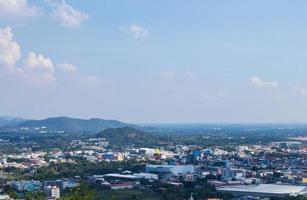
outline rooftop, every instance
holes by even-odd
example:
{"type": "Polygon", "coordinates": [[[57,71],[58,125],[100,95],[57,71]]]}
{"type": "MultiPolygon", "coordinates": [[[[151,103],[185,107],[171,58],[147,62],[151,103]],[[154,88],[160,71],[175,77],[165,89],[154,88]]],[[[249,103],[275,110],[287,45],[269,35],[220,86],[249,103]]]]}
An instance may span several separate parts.
{"type": "Polygon", "coordinates": [[[307,194],[307,186],[284,185],[282,184],[261,184],[259,185],[246,185],[226,186],[222,186],[217,188],[218,191],[240,192],[255,193],[275,194],[300,194],[304,195],[307,194]]]}

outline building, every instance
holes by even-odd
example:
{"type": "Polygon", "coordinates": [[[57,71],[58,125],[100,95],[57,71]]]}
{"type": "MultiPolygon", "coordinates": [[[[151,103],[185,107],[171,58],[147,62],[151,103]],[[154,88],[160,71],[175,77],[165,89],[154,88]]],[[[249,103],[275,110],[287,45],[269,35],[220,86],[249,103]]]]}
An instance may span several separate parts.
{"type": "Polygon", "coordinates": [[[305,184],[307,184],[307,170],[305,171],[304,171],[302,179],[302,183],[305,184]]]}
{"type": "Polygon", "coordinates": [[[190,173],[187,173],[183,175],[183,179],[186,181],[193,181],[194,179],[194,175],[190,173]]]}
{"type": "Polygon", "coordinates": [[[152,165],[148,164],[147,166],[146,164],[145,172],[148,173],[169,173],[175,175],[181,175],[189,173],[193,174],[195,171],[194,166],[192,165],[152,165]]]}
{"type": "Polygon", "coordinates": [[[103,178],[108,180],[109,179],[116,179],[129,180],[131,181],[143,179],[154,180],[158,180],[158,176],[156,174],[146,173],[136,173],[131,175],[127,174],[123,174],[111,173],[113,174],[108,174],[102,175],[103,178]]]}
{"type": "Polygon", "coordinates": [[[126,182],[128,183],[123,183],[111,184],[109,185],[111,189],[117,190],[124,189],[131,189],[135,186],[134,185],[133,183],[126,182]]]}
{"type": "Polygon", "coordinates": [[[0,195],[0,200],[12,200],[12,197],[11,199],[9,195],[0,195]]]}
{"type": "Polygon", "coordinates": [[[261,184],[259,185],[245,185],[229,186],[225,186],[217,187],[217,191],[222,192],[232,193],[235,196],[246,196],[263,197],[278,196],[280,197],[290,195],[302,195],[306,196],[307,194],[307,187],[305,186],[288,185],[278,184],[261,184]]]}
{"type": "Polygon", "coordinates": [[[245,197],[240,197],[240,199],[238,200],[261,200],[261,198],[259,197],[247,196],[243,196],[245,197]]]}
{"type": "Polygon", "coordinates": [[[245,171],[240,169],[226,168],[222,168],[221,171],[221,177],[222,179],[227,181],[238,180],[243,180],[245,176],[245,171]]]}
{"type": "Polygon", "coordinates": [[[63,191],[64,189],[64,181],[62,180],[54,180],[50,181],[44,181],[44,185],[43,183],[44,188],[48,187],[49,186],[55,186],[61,190],[59,191],[63,191]]]}
{"type": "Polygon", "coordinates": [[[73,188],[78,186],[79,184],[75,181],[71,179],[63,179],[63,189],[65,190],[67,188],[73,188]]]}
{"type": "Polygon", "coordinates": [[[302,143],[298,141],[287,141],[283,142],[274,142],[270,144],[274,147],[283,148],[298,149],[302,148],[302,143]]]}
{"type": "Polygon", "coordinates": [[[33,180],[29,181],[14,181],[13,184],[14,188],[19,191],[30,191],[28,192],[36,191],[41,189],[42,185],[40,181],[36,181],[33,180]]]}
{"type": "Polygon", "coordinates": [[[140,179],[154,180],[158,180],[158,175],[149,173],[136,173],[132,175],[140,179]]]}
{"type": "Polygon", "coordinates": [[[158,154],[159,154],[161,153],[157,150],[153,148],[140,148],[139,151],[139,153],[147,156],[152,156],[157,153],[158,154]]]}
{"type": "Polygon", "coordinates": [[[48,199],[59,199],[60,197],[60,188],[59,188],[56,186],[48,186],[44,188],[45,193],[48,199]]]}

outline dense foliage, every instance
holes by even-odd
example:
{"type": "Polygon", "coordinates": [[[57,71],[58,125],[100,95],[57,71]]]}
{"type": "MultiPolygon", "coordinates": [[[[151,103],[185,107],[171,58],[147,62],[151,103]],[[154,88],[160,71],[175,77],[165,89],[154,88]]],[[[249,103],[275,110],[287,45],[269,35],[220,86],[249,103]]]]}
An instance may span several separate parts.
{"type": "Polygon", "coordinates": [[[144,171],[145,165],[144,163],[137,163],[132,161],[118,162],[101,162],[97,163],[89,162],[85,160],[81,160],[76,163],[52,163],[48,166],[37,169],[32,178],[38,180],[54,179],[61,178],[79,176],[84,177],[92,175],[96,175],[110,173],[118,173],[122,171],[127,170],[134,172],[140,172],[144,171]]]}
{"type": "Polygon", "coordinates": [[[0,130],[20,130],[21,127],[26,127],[30,129],[24,129],[20,132],[28,132],[30,131],[39,133],[40,130],[47,131],[53,131],[54,133],[58,131],[64,131],[68,133],[80,133],[95,134],[105,129],[110,128],[116,128],[128,126],[135,126],[131,125],[115,120],[107,120],[95,118],[87,120],[85,119],[79,119],[64,117],[56,117],[54,118],[50,118],[42,120],[30,120],[22,121],[19,123],[6,127],[1,128],[0,125],[0,130]],[[41,129],[35,129],[39,127],[41,129]]]}
{"type": "Polygon", "coordinates": [[[81,184],[77,187],[73,188],[62,197],[61,200],[93,200],[93,199],[96,195],[95,189],[94,191],[89,185],[85,184],[81,184]]]}
{"type": "Polygon", "coordinates": [[[131,145],[138,147],[151,147],[155,146],[159,143],[161,138],[152,134],[144,132],[144,131],[134,128],[128,127],[123,127],[125,128],[107,129],[103,131],[96,136],[104,138],[108,141],[109,141],[110,145],[116,147],[120,147],[124,146],[131,145]]]}

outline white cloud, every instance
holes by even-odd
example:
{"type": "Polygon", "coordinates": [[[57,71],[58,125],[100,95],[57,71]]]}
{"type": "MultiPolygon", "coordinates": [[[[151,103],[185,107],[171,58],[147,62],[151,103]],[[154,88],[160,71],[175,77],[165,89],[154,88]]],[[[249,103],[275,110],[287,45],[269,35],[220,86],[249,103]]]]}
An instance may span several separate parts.
{"type": "Polygon", "coordinates": [[[102,84],[103,83],[103,79],[101,77],[93,75],[85,74],[79,72],[77,67],[72,64],[68,63],[63,63],[65,64],[59,64],[56,66],[58,70],[59,70],[66,73],[64,75],[70,74],[74,80],[76,80],[80,83],[84,85],[94,86],[98,86],[102,84]]]}
{"type": "Polygon", "coordinates": [[[67,3],[66,2],[65,0],[60,1],[52,0],[47,0],[47,3],[54,8],[53,13],[52,11],[52,16],[56,18],[63,26],[70,27],[79,27],[85,21],[89,19],[89,16],[81,11],[76,9],[67,3]]]}
{"type": "Polygon", "coordinates": [[[133,36],[135,38],[133,39],[138,39],[143,38],[147,36],[149,32],[144,28],[138,25],[129,25],[131,26],[126,27],[128,26],[121,27],[121,30],[128,34],[133,36]]]}
{"type": "Polygon", "coordinates": [[[57,67],[58,68],[63,71],[71,73],[73,73],[77,71],[77,68],[72,64],[68,63],[64,63],[62,64],[58,64],[57,67]]]}
{"type": "Polygon", "coordinates": [[[40,12],[38,12],[38,8],[34,6],[30,6],[27,1],[28,0],[0,0],[0,16],[6,17],[9,18],[20,18],[31,17],[36,15],[40,12]]]}
{"type": "Polygon", "coordinates": [[[49,58],[45,58],[43,55],[30,52],[27,57],[24,63],[23,70],[24,76],[29,80],[35,83],[48,82],[53,81],[55,80],[54,71],[54,66],[52,62],[49,58]]]}
{"type": "Polygon", "coordinates": [[[17,67],[17,64],[21,57],[20,47],[17,42],[13,40],[13,35],[11,27],[6,27],[1,29],[0,30],[0,67],[4,68],[4,70],[14,75],[19,78],[29,81],[34,82],[40,82],[51,81],[55,80],[54,73],[54,69],[52,61],[48,58],[44,58],[41,54],[37,54],[30,52],[25,60],[23,65],[21,67],[17,67]]]}
{"type": "Polygon", "coordinates": [[[254,77],[250,77],[249,80],[251,85],[258,88],[275,88],[279,86],[279,83],[276,81],[265,81],[256,76],[252,76],[254,77]]]}
{"type": "Polygon", "coordinates": [[[21,55],[20,48],[17,42],[13,41],[13,34],[11,30],[11,27],[6,27],[2,29],[0,27],[0,63],[1,63],[7,68],[12,68],[14,67],[16,62],[19,60],[21,55]]]}
{"type": "Polygon", "coordinates": [[[299,94],[303,96],[307,96],[307,89],[301,86],[296,86],[294,89],[295,91],[299,93],[299,94]]]}
{"type": "Polygon", "coordinates": [[[47,84],[62,78],[67,79],[67,73],[61,74],[65,76],[57,76],[56,70],[59,70],[70,73],[74,76],[73,78],[83,84],[98,86],[103,83],[102,78],[100,77],[78,73],[77,69],[74,65],[69,63],[65,63],[54,65],[51,59],[47,57],[37,53],[29,52],[26,57],[20,65],[17,64],[21,59],[21,54],[20,47],[17,42],[13,40],[13,35],[11,27],[0,28],[0,69],[2,69],[9,74],[18,79],[40,85],[41,83],[42,85],[47,84]]]}

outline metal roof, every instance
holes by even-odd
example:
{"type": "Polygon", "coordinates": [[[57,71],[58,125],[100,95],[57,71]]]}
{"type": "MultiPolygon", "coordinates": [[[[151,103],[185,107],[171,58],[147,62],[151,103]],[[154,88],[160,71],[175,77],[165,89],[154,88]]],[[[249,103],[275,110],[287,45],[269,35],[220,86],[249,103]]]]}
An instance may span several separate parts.
{"type": "Polygon", "coordinates": [[[284,185],[286,184],[262,184],[258,185],[250,185],[230,186],[222,186],[217,188],[218,191],[240,192],[255,193],[277,194],[306,194],[307,192],[307,186],[286,185],[284,185]]]}

